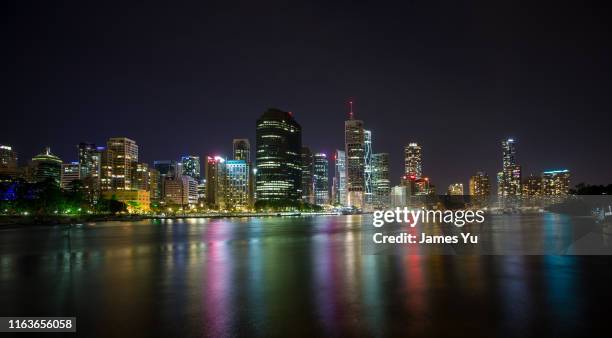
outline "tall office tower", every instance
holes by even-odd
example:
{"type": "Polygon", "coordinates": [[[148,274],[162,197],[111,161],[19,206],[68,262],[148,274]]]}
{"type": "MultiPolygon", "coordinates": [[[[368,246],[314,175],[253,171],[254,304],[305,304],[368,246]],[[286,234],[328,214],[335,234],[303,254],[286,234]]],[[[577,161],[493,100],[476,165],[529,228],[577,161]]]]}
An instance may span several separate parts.
{"type": "Polygon", "coordinates": [[[111,190],[128,190],[132,189],[132,181],[131,183],[133,163],[138,161],[138,147],[135,141],[124,137],[118,137],[114,138],[110,138],[107,142],[107,149],[109,152],[110,158],[106,158],[111,161],[112,170],[111,185],[111,190]]]}
{"type": "Polygon", "coordinates": [[[277,109],[269,109],[257,120],[256,129],[256,197],[258,201],[291,201],[296,202],[301,200],[302,172],[301,150],[302,146],[301,127],[289,112],[284,112],[277,109]]]}
{"type": "Polygon", "coordinates": [[[302,182],[301,187],[302,200],[307,203],[313,204],[315,203],[314,180],[314,157],[311,151],[308,147],[302,147],[301,152],[301,158],[302,174],[301,178],[302,182]]]}
{"type": "Polygon", "coordinates": [[[98,200],[101,188],[101,172],[102,152],[104,151],[104,147],[98,147],[92,143],[86,143],[82,142],[77,145],[80,168],[80,178],[83,184],[83,190],[87,193],[89,201],[94,202],[98,200]]]}
{"type": "Polygon", "coordinates": [[[149,183],[148,190],[150,193],[150,201],[153,202],[157,202],[161,201],[162,195],[161,196],[160,185],[160,175],[159,171],[154,168],[150,168],[148,169],[149,179],[149,183]]]}
{"type": "Polygon", "coordinates": [[[8,177],[13,179],[18,176],[18,164],[17,155],[11,146],[5,145],[0,145],[0,175],[8,177]]]}
{"type": "Polygon", "coordinates": [[[192,176],[197,182],[201,177],[200,156],[186,155],[181,157],[180,164],[181,162],[182,175],[192,176]]]}
{"type": "Polygon", "coordinates": [[[207,156],[205,171],[207,185],[206,186],[206,201],[210,209],[226,209],[226,204],[225,198],[226,196],[226,163],[225,159],[219,156],[213,156],[215,157],[207,156]]]}
{"type": "Polygon", "coordinates": [[[391,190],[391,198],[390,196],[391,202],[390,200],[391,207],[403,207],[407,206],[408,202],[408,187],[406,186],[394,186],[391,190]]]}
{"type": "Polygon", "coordinates": [[[61,173],[60,188],[64,190],[71,190],[73,187],[73,182],[77,181],[81,179],[81,170],[79,162],[72,162],[70,163],[63,163],[61,166],[61,173]]]}
{"type": "Polygon", "coordinates": [[[332,187],[333,203],[338,204],[343,206],[347,205],[346,175],[346,155],[345,151],[341,150],[336,150],[334,158],[335,164],[335,168],[332,187]]]}
{"type": "Polygon", "coordinates": [[[49,147],[47,147],[43,153],[39,154],[32,158],[31,167],[31,180],[35,182],[42,182],[46,180],[51,179],[59,187],[61,179],[61,174],[62,160],[58,157],[52,154],[49,147]]]}
{"type": "Polygon", "coordinates": [[[463,196],[464,194],[464,190],[463,183],[452,183],[454,184],[450,184],[447,191],[447,194],[451,196],[463,196]]]}
{"type": "Polygon", "coordinates": [[[199,201],[201,207],[203,207],[206,202],[206,179],[201,179],[198,183],[197,187],[198,197],[198,203],[199,201]]]}
{"type": "Polygon", "coordinates": [[[250,206],[249,197],[249,177],[250,167],[246,160],[229,160],[225,162],[226,174],[226,189],[225,198],[226,208],[232,210],[248,210],[250,206]]]}
{"type": "Polygon", "coordinates": [[[313,182],[315,199],[314,203],[318,205],[324,205],[329,204],[330,200],[329,187],[329,164],[328,159],[326,154],[322,153],[314,153],[314,159],[313,182]]]}
{"type": "Polygon", "coordinates": [[[405,165],[405,175],[414,179],[417,180],[421,178],[423,174],[422,169],[422,148],[416,143],[412,142],[404,148],[404,152],[405,158],[404,157],[405,165]]]}
{"type": "Polygon", "coordinates": [[[524,179],[522,183],[522,197],[539,197],[543,195],[542,177],[538,176],[531,175],[524,179]]]}
{"type": "Polygon", "coordinates": [[[364,203],[367,207],[371,207],[373,203],[373,195],[372,166],[372,134],[370,130],[364,130],[364,203]]]}
{"type": "Polygon", "coordinates": [[[180,176],[181,172],[179,166],[177,162],[172,160],[156,160],[153,164],[153,168],[159,172],[159,182],[158,187],[160,198],[160,200],[164,200],[165,193],[164,189],[165,189],[166,178],[176,177],[180,176]]]}
{"type": "Polygon", "coordinates": [[[349,120],[345,120],[345,142],[347,181],[347,205],[359,208],[364,208],[365,174],[365,134],[363,121],[354,119],[353,104],[351,100],[350,104],[349,120]]]}
{"type": "Polygon", "coordinates": [[[133,162],[131,165],[132,166],[131,170],[131,176],[130,180],[132,184],[130,189],[137,190],[145,190],[150,191],[149,171],[148,164],[146,163],[133,162]]]}
{"type": "Polygon", "coordinates": [[[570,185],[570,171],[566,169],[559,170],[546,171],[542,173],[542,184],[543,192],[545,196],[551,196],[556,197],[565,196],[568,194],[570,185]]]}
{"type": "Polygon", "coordinates": [[[490,183],[489,178],[487,174],[483,172],[478,172],[470,178],[469,185],[469,193],[471,197],[473,202],[477,204],[481,204],[485,203],[488,199],[490,194],[490,183]]]}
{"type": "Polygon", "coordinates": [[[373,205],[379,208],[384,208],[390,206],[390,198],[391,188],[389,176],[389,153],[378,153],[372,155],[372,171],[373,193],[373,205]]]}
{"type": "Polygon", "coordinates": [[[509,138],[502,141],[502,152],[503,158],[501,175],[498,173],[498,195],[505,197],[521,196],[521,183],[522,179],[521,168],[516,162],[516,158],[515,139],[509,138]]]}
{"type": "Polygon", "coordinates": [[[197,189],[197,182],[193,177],[186,175],[180,175],[178,176],[166,177],[164,185],[165,187],[165,192],[164,199],[165,203],[172,205],[177,205],[185,208],[196,205],[198,200],[197,189]]]}
{"type": "Polygon", "coordinates": [[[243,160],[247,163],[250,163],[250,143],[248,139],[234,139],[233,142],[233,159],[236,160],[243,160]]]}

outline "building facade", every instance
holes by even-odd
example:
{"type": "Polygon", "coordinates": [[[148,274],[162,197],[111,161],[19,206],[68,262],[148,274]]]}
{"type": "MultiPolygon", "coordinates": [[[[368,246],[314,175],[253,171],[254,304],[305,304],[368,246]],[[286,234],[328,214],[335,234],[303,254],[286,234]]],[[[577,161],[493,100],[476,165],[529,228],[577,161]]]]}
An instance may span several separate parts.
{"type": "Polygon", "coordinates": [[[79,162],[72,162],[70,163],[63,163],[61,167],[61,175],[60,188],[64,190],[71,190],[73,187],[73,182],[77,181],[81,179],[81,168],[79,162]]]}
{"type": "Polygon", "coordinates": [[[51,153],[50,147],[46,147],[45,151],[32,158],[30,171],[31,175],[30,180],[34,182],[42,182],[46,180],[52,180],[52,182],[58,186],[60,186],[61,177],[62,161],[60,158],[51,153]]]}
{"type": "Polygon", "coordinates": [[[313,175],[314,197],[314,203],[318,205],[326,205],[330,203],[329,184],[329,162],[326,153],[315,153],[314,156],[313,175]]]}
{"type": "Polygon", "coordinates": [[[138,147],[135,141],[125,137],[117,137],[115,138],[111,138],[107,141],[106,154],[107,155],[102,158],[107,161],[104,165],[110,173],[110,177],[107,177],[108,182],[102,188],[106,190],[132,190],[132,177],[133,163],[138,162],[138,147]]]}
{"type": "Polygon", "coordinates": [[[423,176],[422,157],[422,150],[421,146],[414,142],[412,142],[404,148],[404,153],[405,175],[407,176],[414,177],[414,179],[419,179],[423,176]]]}
{"type": "Polygon", "coordinates": [[[389,173],[389,153],[377,153],[372,155],[372,164],[373,198],[373,205],[377,208],[384,208],[390,206],[390,201],[391,187],[389,173]]]}
{"type": "Polygon", "coordinates": [[[346,164],[346,172],[347,206],[362,208],[364,207],[365,177],[365,133],[363,121],[354,119],[351,111],[349,120],[345,121],[345,142],[346,164]]]}
{"type": "Polygon", "coordinates": [[[244,211],[250,209],[249,194],[249,177],[250,167],[246,160],[229,160],[225,162],[226,172],[226,187],[225,200],[226,208],[230,210],[239,210],[244,211]]]}
{"type": "Polygon", "coordinates": [[[346,175],[346,155],[345,151],[341,150],[336,150],[334,157],[334,175],[332,185],[332,193],[333,203],[338,205],[345,206],[347,205],[346,175]]]}
{"type": "Polygon", "coordinates": [[[302,178],[301,176],[302,183],[301,188],[302,196],[302,200],[307,203],[314,204],[315,202],[314,179],[314,156],[309,147],[302,147],[301,153],[302,167],[302,178]]]}

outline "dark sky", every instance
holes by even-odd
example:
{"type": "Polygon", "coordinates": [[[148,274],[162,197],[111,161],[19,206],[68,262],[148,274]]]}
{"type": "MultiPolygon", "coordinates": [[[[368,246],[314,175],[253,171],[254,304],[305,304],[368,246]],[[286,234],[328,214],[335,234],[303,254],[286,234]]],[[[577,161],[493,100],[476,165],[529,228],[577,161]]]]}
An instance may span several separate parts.
{"type": "Polygon", "coordinates": [[[255,121],[268,106],[291,111],[303,128],[303,142],[314,150],[328,152],[343,147],[343,122],[346,117],[346,98],[355,97],[355,113],[373,133],[374,152],[390,152],[392,181],[396,185],[403,168],[403,146],[413,140],[423,144],[425,173],[443,190],[454,180],[465,183],[476,170],[486,170],[492,178],[501,167],[500,139],[513,135],[518,141],[517,156],[526,174],[564,166],[573,172],[573,182],[612,183],[612,150],[611,55],[610,12],[596,3],[575,2],[509,1],[424,1],[354,3],[339,1],[295,1],[195,2],[187,5],[169,1],[136,4],[82,1],[69,3],[15,1],[3,9],[2,79],[4,83],[0,142],[15,146],[23,163],[46,145],[66,161],[75,160],[78,141],[102,143],[110,136],[126,136],[138,141],[142,160],[174,159],[183,154],[230,154],[232,138],[249,137],[254,147],[255,121]]]}

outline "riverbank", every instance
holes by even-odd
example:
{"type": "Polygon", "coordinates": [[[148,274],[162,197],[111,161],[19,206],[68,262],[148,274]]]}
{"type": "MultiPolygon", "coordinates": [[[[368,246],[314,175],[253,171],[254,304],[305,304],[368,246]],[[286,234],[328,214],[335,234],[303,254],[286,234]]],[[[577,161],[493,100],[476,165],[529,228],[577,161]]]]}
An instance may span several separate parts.
{"type": "Polygon", "coordinates": [[[337,213],[331,212],[274,212],[254,213],[211,213],[195,214],[173,215],[138,215],[134,214],[128,215],[37,215],[21,216],[17,215],[5,216],[0,216],[0,227],[11,226],[46,225],[62,225],[97,222],[120,221],[140,221],[146,219],[174,219],[197,218],[223,218],[246,217],[288,217],[293,216],[300,217],[330,215],[337,215],[337,213]]]}

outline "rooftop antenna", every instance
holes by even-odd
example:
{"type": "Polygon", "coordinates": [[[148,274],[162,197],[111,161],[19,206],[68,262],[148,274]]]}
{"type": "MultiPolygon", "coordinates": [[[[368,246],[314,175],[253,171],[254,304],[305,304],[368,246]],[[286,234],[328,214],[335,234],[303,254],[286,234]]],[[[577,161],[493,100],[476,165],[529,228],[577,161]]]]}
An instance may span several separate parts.
{"type": "Polygon", "coordinates": [[[349,99],[349,118],[351,121],[354,117],[353,106],[353,99],[349,99]]]}

